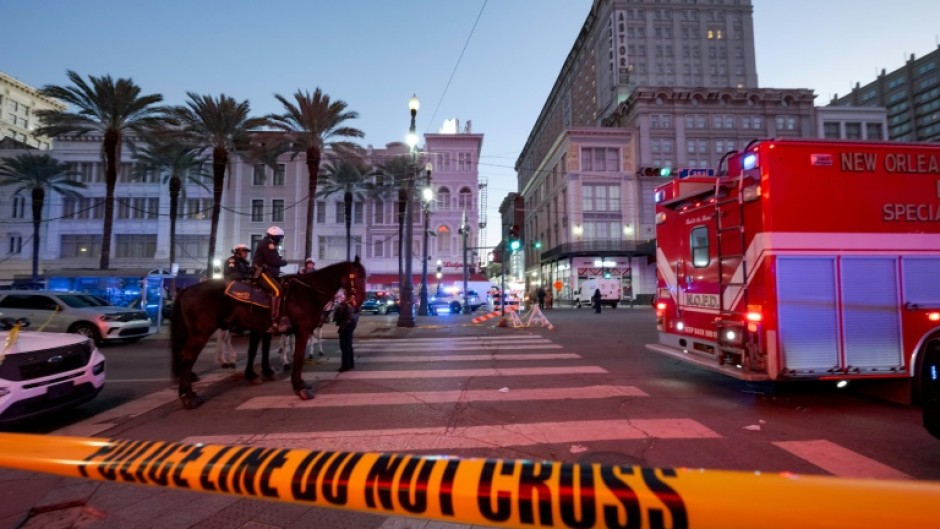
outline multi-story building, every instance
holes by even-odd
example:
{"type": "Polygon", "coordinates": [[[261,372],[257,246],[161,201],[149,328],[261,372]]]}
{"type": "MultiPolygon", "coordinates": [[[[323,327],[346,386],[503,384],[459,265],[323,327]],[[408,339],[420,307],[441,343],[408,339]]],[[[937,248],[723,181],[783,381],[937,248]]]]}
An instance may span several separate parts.
{"type": "MultiPolygon", "coordinates": [[[[292,268],[304,262],[307,180],[306,157],[283,154],[274,168],[233,156],[223,193],[215,260],[224,261],[236,243],[256,244],[270,225],[279,225],[285,232],[283,251],[292,268]]],[[[56,140],[51,155],[71,165],[87,188],[80,199],[68,199],[54,193],[47,194],[41,227],[40,268],[95,268],[100,256],[104,195],[104,168],[100,153],[101,137],[89,136],[56,140]]],[[[478,162],[483,136],[465,131],[425,135],[425,148],[418,153],[418,165],[432,164],[432,188],[436,197],[430,207],[430,260],[441,260],[446,272],[441,281],[453,283],[462,278],[462,236],[459,232],[464,213],[472,220],[478,218],[478,162]]],[[[117,185],[111,268],[173,268],[169,260],[169,206],[168,185],[155,175],[139,176],[130,149],[123,149],[117,185]]],[[[370,273],[369,284],[375,288],[398,288],[398,193],[380,196],[357,192],[352,209],[352,254],[361,256],[370,273]]],[[[210,190],[188,182],[181,197],[176,237],[176,264],[180,273],[201,274],[209,261],[208,248],[212,199],[210,190]]],[[[31,266],[31,219],[28,194],[0,193],[1,248],[0,280],[11,280],[15,275],[28,273],[31,266]]],[[[346,259],[345,223],[342,193],[315,199],[313,258],[320,267],[346,259]]],[[[369,146],[365,151],[365,163],[373,168],[397,156],[411,156],[403,143],[391,143],[380,149],[369,146]]],[[[419,236],[412,242],[413,270],[419,270],[423,250],[419,236]]],[[[423,215],[418,201],[413,214],[416,235],[423,232],[423,215]]],[[[476,230],[470,229],[467,240],[468,248],[478,248],[476,230]]],[[[423,169],[416,176],[419,193],[426,175],[423,169]]],[[[16,155],[19,151],[0,151],[0,158],[16,155]]],[[[331,152],[323,155],[323,163],[330,163],[331,152]]]]}
{"type": "Polygon", "coordinates": [[[593,5],[516,163],[519,190],[524,202],[525,233],[540,246],[525,245],[526,276],[530,292],[538,285],[561,285],[555,301],[569,300],[581,281],[602,276],[620,280],[624,297],[644,299],[654,293],[654,267],[649,264],[653,249],[653,187],[661,182],[660,169],[717,167],[726,152],[739,149],[757,137],[815,136],[812,89],[758,89],[755,61],[751,1],[695,2],[680,0],[596,0],[593,5]]]}
{"type": "Polygon", "coordinates": [[[816,128],[819,137],[829,139],[882,141],[887,139],[887,116],[885,107],[824,106],[816,108],[816,128]]]}
{"type": "MultiPolygon", "coordinates": [[[[40,95],[36,89],[10,76],[0,72],[0,143],[6,137],[22,144],[41,149],[49,149],[52,141],[48,138],[36,136],[33,131],[40,125],[35,113],[38,110],[65,110],[65,105],[53,99],[40,95]]],[[[15,147],[16,143],[9,146],[15,147]]]]}
{"type": "Polygon", "coordinates": [[[889,73],[884,68],[875,80],[863,86],[858,83],[850,93],[841,97],[835,96],[829,106],[873,107],[885,107],[887,111],[888,128],[887,139],[902,141],[940,141],[940,45],[936,50],[918,59],[912,54],[903,66],[889,73]]]}

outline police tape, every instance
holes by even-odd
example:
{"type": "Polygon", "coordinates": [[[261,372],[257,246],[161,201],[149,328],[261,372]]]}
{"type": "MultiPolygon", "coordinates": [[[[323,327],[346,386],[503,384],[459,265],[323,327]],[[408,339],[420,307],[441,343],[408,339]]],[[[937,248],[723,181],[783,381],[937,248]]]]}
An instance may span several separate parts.
{"type": "MultiPolygon", "coordinates": [[[[495,310],[491,312],[474,318],[470,321],[474,324],[478,324],[500,316],[503,312],[500,310],[495,310]]],[[[505,310],[509,312],[516,310],[513,306],[507,306],[505,310]]]]}
{"type": "Polygon", "coordinates": [[[757,473],[509,460],[433,457],[405,454],[334,452],[311,450],[14,434],[0,434],[0,466],[65,476],[218,493],[308,505],[499,527],[674,529],[800,528],[935,527],[940,488],[939,482],[863,480],[775,473],[757,473]]]}

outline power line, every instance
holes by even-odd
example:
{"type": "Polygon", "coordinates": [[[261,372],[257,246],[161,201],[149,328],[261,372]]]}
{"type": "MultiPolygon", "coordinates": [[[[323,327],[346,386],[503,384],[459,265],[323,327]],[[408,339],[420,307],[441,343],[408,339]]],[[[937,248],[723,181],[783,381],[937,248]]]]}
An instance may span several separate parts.
{"type": "Polygon", "coordinates": [[[488,0],[484,0],[483,4],[473,25],[462,50],[457,60],[449,79],[439,100],[426,130],[425,133],[430,131],[440,107],[457,70],[464,54],[469,44],[474,31],[482,15],[488,0]]]}

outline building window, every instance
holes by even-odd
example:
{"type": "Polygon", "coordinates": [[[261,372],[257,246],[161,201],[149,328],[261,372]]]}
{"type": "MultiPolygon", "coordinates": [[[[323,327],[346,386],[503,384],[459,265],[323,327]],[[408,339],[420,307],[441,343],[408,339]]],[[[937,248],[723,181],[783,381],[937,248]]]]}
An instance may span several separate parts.
{"type": "Polygon", "coordinates": [[[210,199],[187,199],[185,203],[185,213],[183,214],[184,218],[191,220],[206,220],[210,218],[212,205],[210,199]]]}
{"type": "Polygon", "coordinates": [[[882,123],[866,123],[866,132],[868,140],[883,140],[882,129],[882,123]]]}
{"type": "Polygon", "coordinates": [[[285,186],[285,164],[277,164],[275,171],[274,170],[272,185],[275,186],[285,186]]]}
{"type": "Polygon", "coordinates": [[[380,239],[374,242],[373,247],[373,257],[384,257],[384,240],[380,239]]]}
{"type": "Polygon", "coordinates": [[[253,171],[252,186],[261,186],[265,184],[265,164],[253,164],[253,171]]]}
{"type": "Polygon", "coordinates": [[[452,251],[450,250],[451,230],[445,225],[441,225],[436,229],[437,235],[437,249],[439,254],[448,254],[452,251]]]}
{"type": "Polygon", "coordinates": [[[284,215],[285,201],[282,199],[273,199],[272,202],[272,213],[271,218],[272,222],[284,222],[284,215]]]}
{"type": "Polygon", "coordinates": [[[619,165],[619,148],[614,148],[586,147],[581,149],[581,171],[606,172],[616,172],[620,170],[619,165]]]}
{"type": "Polygon", "coordinates": [[[824,122],[824,138],[831,139],[836,139],[840,138],[840,122],[824,122]]]}
{"type": "Polygon", "coordinates": [[[17,195],[13,197],[12,206],[12,218],[24,218],[25,214],[26,196],[17,195]]]}
{"type": "MultiPolygon", "coordinates": [[[[177,234],[176,239],[176,254],[178,259],[183,258],[195,260],[201,260],[208,257],[208,251],[209,235],[177,234]]],[[[256,246],[257,241],[252,240],[252,249],[256,246]]]]}
{"type": "Polygon", "coordinates": [[[620,211],[620,186],[617,184],[610,185],[606,184],[586,184],[582,186],[582,210],[585,212],[601,212],[620,211]]]}
{"type": "Polygon", "coordinates": [[[119,234],[115,236],[116,246],[116,257],[121,258],[143,258],[152,259],[156,252],[157,235],[153,234],[119,234]]]}
{"type": "Polygon", "coordinates": [[[364,202],[355,202],[352,204],[353,208],[352,215],[353,213],[353,223],[358,224],[362,224],[364,217],[364,202]]]}
{"type": "MultiPolygon", "coordinates": [[[[471,210],[472,206],[472,193],[470,189],[466,187],[460,189],[458,197],[458,209],[463,211],[467,211],[471,210]]],[[[544,188],[540,188],[540,190],[544,190],[544,188]]]]}
{"type": "Polygon", "coordinates": [[[251,201],[251,222],[264,222],[264,201],[260,199],[256,199],[251,201]]]}
{"type": "Polygon", "coordinates": [[[335,214],[335,223],[345,223],[345,210],[343,202],[334,202],[335,214]]]}
{"type": "Polygon", "coordinates": [[[457,160],[457,171],[462,172],[469,172],[472,170],[471,159],[471,152],[459,152],[457,160]]]}
{"type": "Polygon", "coordinates": [[[373,220],[373,224],[379,225],[385,223],[385,219],[384,210],[385,206],[384,202],[378,200],[374,202],[373,207],[374,216],[373,220]]]}
{"type": "Polygon", "coordinates": [[[445,187],[439,187],[437,194],[437,210],[450,210],[450,193],[449,188],[445,187]]]}
{"type": "Polygon", "coordinates": [[[326,223],[326,208],[327,210],[326,202],[322,201],[316,201],[316,221],[318,224],[322,224],[326,223]]]}
{"type": "Polygon", "coordinates": [[[698,268],[707,267],[710,261],[709,250],[709,243],[708,228],[705,226],[700,226],[691,230],[690,237],[690,248],[692,256],[692,263],[694,267],[698,268]]]}
{"type": "Polygon", "coordinates": [[[861,123],[857,122],[845,122],[845,139],[862,139],[861,128],[861,123]]]}
{"type": "Polygon", "coordinates": [[[9,236],[8,247],[8,254],[13,255],[19,255],[22,251],[22,247],[23,243],[22,236],[17,234],[12,234],[9,236]]]}
{"type": "Polygon", "coordinates": [[[62,235],[60,241],[60,258],[74,258],[95,259],[100,258],[102,235],[75,234],[70,235],[62,235]]]}

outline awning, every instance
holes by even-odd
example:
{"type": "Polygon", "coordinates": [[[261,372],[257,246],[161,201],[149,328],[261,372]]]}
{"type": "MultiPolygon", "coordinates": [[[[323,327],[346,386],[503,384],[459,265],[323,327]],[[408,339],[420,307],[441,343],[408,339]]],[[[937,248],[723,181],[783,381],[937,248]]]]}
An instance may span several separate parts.
{"type": "MultiPolygon", "coordinates": [[[[371,285],[398,285],[399,278],[398,274],[378,274],[370,274],[367,279],[367,283],[371,285]]],[[[427,278],[429,284],[435,284],[439,282],[450,284],[463,282],[463,274],[447,273],[443,274],[442,279],[437,279],[436,272],[429,270],[427,278]]],[[[481,274],[468,274],[468,281],[473,282],[489,282],[488,278],[481,274]]],[[[421,274],[414,274],[412,281],[414,285],[420,285],[421,281],[421,274]]]]}

